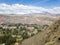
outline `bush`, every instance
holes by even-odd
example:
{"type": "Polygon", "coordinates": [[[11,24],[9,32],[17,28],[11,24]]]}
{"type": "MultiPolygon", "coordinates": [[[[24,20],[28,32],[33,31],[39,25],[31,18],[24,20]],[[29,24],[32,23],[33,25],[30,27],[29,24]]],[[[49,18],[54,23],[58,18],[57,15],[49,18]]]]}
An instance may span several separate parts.
{"type": "Polygon", "coordinates": [[[16,38],[11,37],[6,41],[5,45],[14,45],[15,41],[16,43],[16,38]]]}
{"type": "Polygon", "coordinates": [[[25,32],[24,31],[22,35],[23,39],[25,39],[29,38],[29,37],[26,31],[25,32]]]}
{"type": "Polygon", "coordinates": [[[0,44],[5,43],[6,45],[10,45],[15,43],[16,42],[16,38],[11,37],[11,35],[3,35],[5,36],[0,36],[0,44]]]}

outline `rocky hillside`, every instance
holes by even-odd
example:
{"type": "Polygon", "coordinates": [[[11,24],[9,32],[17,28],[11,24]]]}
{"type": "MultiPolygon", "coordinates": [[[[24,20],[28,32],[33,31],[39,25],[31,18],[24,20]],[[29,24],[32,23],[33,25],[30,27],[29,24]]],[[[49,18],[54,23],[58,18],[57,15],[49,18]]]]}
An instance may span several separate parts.
{"type": "Polygon", "coordinates": [[[59,16],[49,15],[37,14],[24,15],[1,15],[0,13],[0,23],[20,23],[33,24],[49,24],[56,20],[59,16]]]}
{"type": "Polygon", "coordinates": [[[49,26],[50,27],[45,30],[30,38],[23,41],[21,45],[60,45],[60,19],[58,20],[49,26]]]}

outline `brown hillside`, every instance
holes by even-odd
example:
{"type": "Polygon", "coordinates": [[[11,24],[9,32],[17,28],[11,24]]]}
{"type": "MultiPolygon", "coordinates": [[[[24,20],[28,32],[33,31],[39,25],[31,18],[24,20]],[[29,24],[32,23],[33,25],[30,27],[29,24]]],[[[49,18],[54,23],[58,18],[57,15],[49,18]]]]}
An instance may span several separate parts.
{"type": "Polygon", "coordinates": [[[47,15],[36,14],[30,15],[1,15],[0,13],[0,23],[9,23],[7,22],[12,23],[20,23],[33,24],[49,24],[56,20],[59,16],[47,15]]]}
{"type": "Polygon", "coordinates": [[[44,31],[39,33],[39,34],[36,35],[31,38],[24,40],[21,45],[60,45],[60,19],[58,20],[51,25],[50,26],[47,30],[44,31]]]}

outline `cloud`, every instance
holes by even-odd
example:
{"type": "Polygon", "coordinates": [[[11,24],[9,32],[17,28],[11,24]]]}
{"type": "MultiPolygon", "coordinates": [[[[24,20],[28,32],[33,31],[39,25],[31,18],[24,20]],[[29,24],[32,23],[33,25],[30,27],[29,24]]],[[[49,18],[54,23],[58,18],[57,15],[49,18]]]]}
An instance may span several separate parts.
{"type": "Polygon", "coordinates": [[[14,4],[10,5],[6,4],[0,4],[0,14],[23,14],[36,13],[40,13],[47,12],[55,14],[60,14],[60,7],[56,7],[49,9],[41,7],[31,6],[19,4],[14,4]]]}

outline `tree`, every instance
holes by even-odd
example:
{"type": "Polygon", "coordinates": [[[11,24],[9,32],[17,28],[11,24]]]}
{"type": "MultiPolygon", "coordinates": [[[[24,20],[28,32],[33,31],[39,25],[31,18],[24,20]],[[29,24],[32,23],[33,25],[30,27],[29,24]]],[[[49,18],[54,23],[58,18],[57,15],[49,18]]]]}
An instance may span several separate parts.
{"type": "Polygon", "coordinates": [[[23,40],[24,39],[30,38],[29,37],[26,31],[22,33],[23,40]]]}
{"type": "Polygon", "coordinates": [[[15,41],[16,43],[16,38],[11,37],[6,41],[5,45],[14,45],[15,41]]]}

